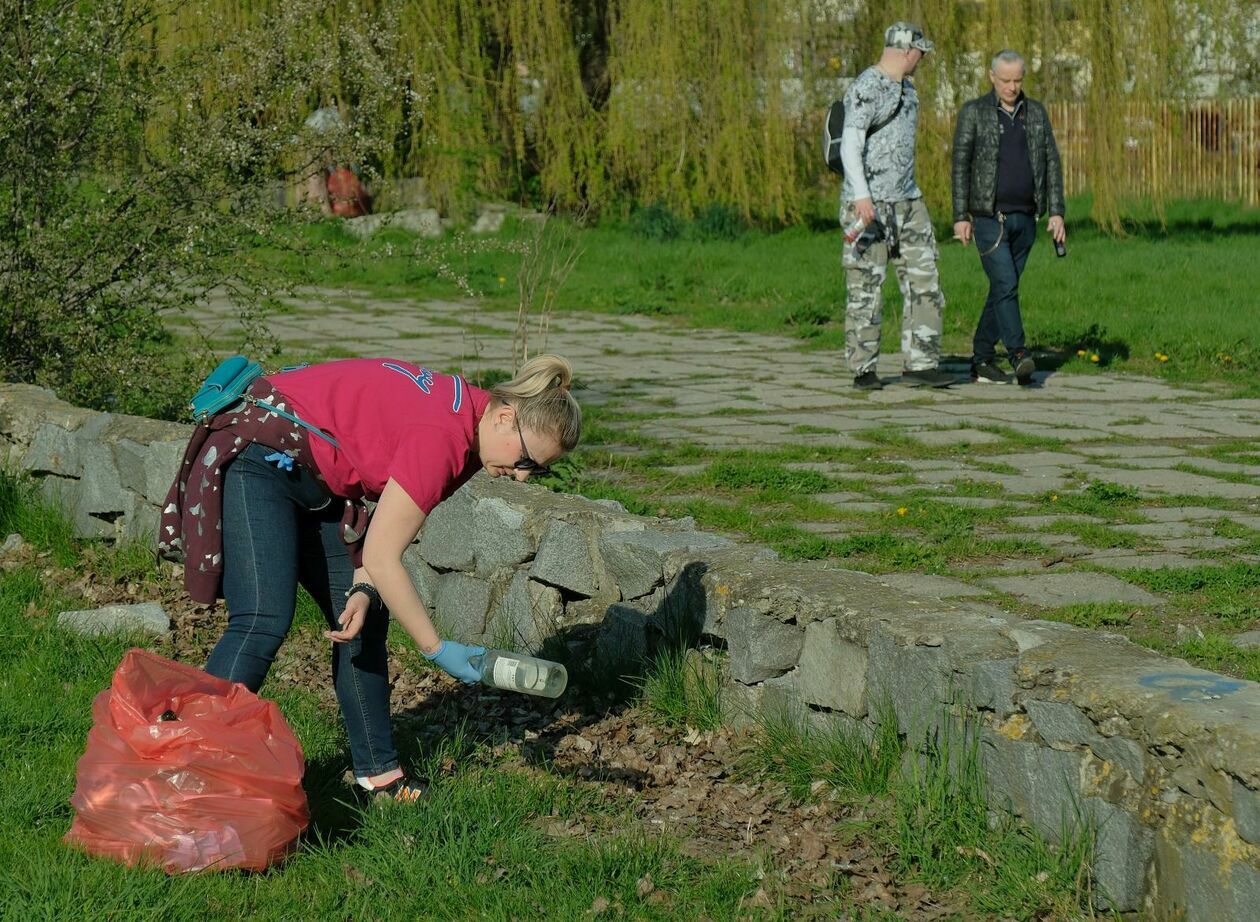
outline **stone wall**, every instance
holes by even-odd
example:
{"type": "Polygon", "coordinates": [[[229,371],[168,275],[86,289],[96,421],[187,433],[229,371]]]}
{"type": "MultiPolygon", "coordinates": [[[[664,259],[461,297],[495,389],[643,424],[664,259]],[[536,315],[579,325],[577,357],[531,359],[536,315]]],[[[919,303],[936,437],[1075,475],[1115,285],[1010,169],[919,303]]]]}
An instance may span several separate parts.
{"type": "MultiPolygon", "coordinates": [[[[478,477],[435,511],[404,560],[443,629],[460,638],[532,648],[548,638],[594,636],[597,655],[625,661],[649,649],[653,637],[671,618],[692,618],[696,630],[728,650],[728,700],[744,715],[766,705],[806,707],[817,719],[869,726],[879,708],[888,706],[912,741],[950,714],[975,721],[993,795],[1054,840],[1065,818],[1083,817],[1097,829],[1097,878],[1109,904],[1123,911],[1142,910],[1159,919],[1254,920],[1260,896],[1260,685],[1224,677],[1148,651],[1114,635],[1015,617],[985,606],[948,602],[891,588],[874,576],[817,564],[785,563],[769,551],[694,530],[689,523],[630,516],[616,504],[550,493],[538,487],[478,477]]],[[[34,387],[0,384],[0,447],[10,467],[29,471],[65,506],[83,535],[137,536],[152,532],[160,503],[179,460],[189,427],[79,410],[34,387]]]]}

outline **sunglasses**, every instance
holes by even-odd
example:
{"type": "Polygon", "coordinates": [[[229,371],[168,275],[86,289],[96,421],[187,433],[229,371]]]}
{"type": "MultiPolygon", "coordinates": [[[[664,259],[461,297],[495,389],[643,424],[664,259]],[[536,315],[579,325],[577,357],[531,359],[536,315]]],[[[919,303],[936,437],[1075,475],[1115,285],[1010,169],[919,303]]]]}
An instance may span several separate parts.
{"type": "Polygon", "coordinates": [[[532,458],[526,445],[518,418],[514,416],[514,422],[521,443],[522,457],[513,464],[514,469],[526,471],[531,475],[546,476],[552,473],[550,467],[539,463],[532,458]]]}

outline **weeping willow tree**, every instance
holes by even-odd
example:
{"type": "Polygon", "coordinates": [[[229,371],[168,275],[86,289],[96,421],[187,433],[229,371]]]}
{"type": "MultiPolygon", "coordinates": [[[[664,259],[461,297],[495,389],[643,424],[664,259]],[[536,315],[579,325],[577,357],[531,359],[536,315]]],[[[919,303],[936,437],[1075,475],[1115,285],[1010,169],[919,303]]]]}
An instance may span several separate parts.
{"type": "Polygon", "coordinates": [[[716,201],[780,219],[794,213],[799,195],[800,169],[783,84],[791,75],[785,59],[792,24],[781,9],[760,0],[729,0],[717,15],[706,3],[620,3],[611,31],[609,76],[614,89],[606,111],[608,166],[627,195],[650,201],[664,201],[684,211],[716,201]]]}
{"type": "MultiPolygon", "coordinates": [[[[949,199],[949,150],[955,112],[968,97],[987,90],[986,70],[991,54],[1004,47],[1019,50],[1029,62],[1026,90],[1047,102],[1074,102],[1083,107],[1084,140],[1078,151],[1099,224],[1118,230],[1129,184],[1126,148],[1135,132],[1130,104],[1201,96],[1204,87],[1185,76],[1231,62],[1235,73],[1256,73],[1256,53],[1245,40],[1256,14],[1250,6],[1221,0],[668,0],[327,0],[314,39],[338,34],[338,24],[351,20],[387,33],[408,90],[387,110],[371,113],[394,133],[395,143],[375,166],[384,177],[423,176],[434,200],[450,212],[464,208],[481,196],[506,196],[604,212],[656,201],[685,214],[718,202],[751,217],[790,223],[827,182],[817,148],[821,113],[852,77],[878,58],[885,26],[899,17],[919,22],[938,47],[915,76],[923,106],[918,155],[920,183],[938,214],[949,199]]],[[[284,5],[277,0],[200,0],[216,15],[190,14],[186,5],[159,24],[154,45],[163,53],[284,5]]],[[[363,79],[359,48],[346,46],[335,65],[289,103],[309,110],[334,104],[353,126],[363,79]]],[[[251,62],[228,60],[221,69],[224,86],[251,62]]],[[[226,105],[222,87],[206,86],[206,98],[226,105]]],[[[1156,176],[1148,192],[1159,201],[1165,187],[1156,176]]],[[[1158,130],[1175,133],[1182,128],[1172,120],[1158,130]]],[[[1227,81],[1215,92],[1228,93],[1237,85],[1227,81]]]]}

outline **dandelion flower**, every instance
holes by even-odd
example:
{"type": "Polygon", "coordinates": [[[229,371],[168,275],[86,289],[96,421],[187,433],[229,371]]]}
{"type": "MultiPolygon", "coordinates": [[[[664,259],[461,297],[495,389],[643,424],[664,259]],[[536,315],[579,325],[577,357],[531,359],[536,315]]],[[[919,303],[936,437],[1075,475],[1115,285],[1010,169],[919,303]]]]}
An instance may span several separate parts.
{"type": "Polygon", "coordinates": [[[503,276],[498,276],[498,282],[501,287],[506,283],[507,279],[503,276]]]}
{"type": "Polygon", "coordinates": [[[906,507],[899,507],[896,511],[898,516],[905,516],[909,510],[906,507]]]}
{"type": "Polygon", "coordinates": [[[1098,353],[1094,353],[1090,355],[1090,361],[1093,363],[1097,363],[1100,361],[1100,357],[1098,353]]]}
{"type": "Polygon", "coordinates": [[[1085,349],[1077,349],[1077,357],[1085,357],[1087,353],[1085,349]]]}
{"type": "Polygon", "coordinates": [[[1057,502],[1058,498],[1057,494],[1051,494],[1050,499],[1051,502],[1057,502]]]}

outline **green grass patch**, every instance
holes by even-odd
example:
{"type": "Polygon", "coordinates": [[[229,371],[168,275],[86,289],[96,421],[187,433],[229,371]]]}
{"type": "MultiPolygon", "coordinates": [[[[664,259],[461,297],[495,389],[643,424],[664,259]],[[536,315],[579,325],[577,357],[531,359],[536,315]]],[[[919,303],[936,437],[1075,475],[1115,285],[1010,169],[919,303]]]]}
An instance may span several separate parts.
{"type": "Polygon", "coordinates": [[[920,881],[935,889],[965,893],[968,918],[977,911],[999,918],[1075,917],[1086,905],[1093,830],[1066,820],[1060,846],[1049,844],[1023,823],[1001,812],[993,821],[975,727],[945,717],[936,733],[927,736],[921,751],[908,752],[895,717],[886,706],[876,717],[873,728],[797,711],[771,710],[758,715],[756,741],[746,757],[744,769],[780,780],[796,800],[834,799],[864,802],[868,818],[866,825],[891,857],[890,865],[899,878],[920,881]]]}
{"type": "Polygon", "coordinates": [[[806,435],[816,434],[823,435],[838,434],[841,430],[835,428],[808,424],[801,424],[793,427],[791,431],[795,434],[806,435]]]}
{"type": "MultiPolygon", "coordinates": [[[[1036,450],[1053,451],[1062,449],[1065,443],[1059,438],[1041,435],[1028,430],[999,425],[984,424],[975,426],[977,430],[1001,436],[1012,445],[1027,450],[1036,450]]],[[[1001,446],[997,446],[997,450],[1001,450],[1001,446]]]]}
{"type": "Polygon", "coordinates": [[[982,460],[974,460],[969,463],[969,468],[990,473],[1006,475],[1018,475],[1022,473],[1020,469],[1008,463],[991,462],[982,460]]]}
{"type": "Polygon", "coordinates": [[[1176,645],[1171,651],[1176,655],[1183,657],[1201,667],[1238,676],[1251,681],[1260,681],[1260,649],[1241,649],[1233,644],[1229,636],[1213,632],[1206,632],[1202,638],[1196,637],[1176,645]]]}
{"type": "Polygon", "coordinates": [[[1065,489],[1045,492],[1038,498],[1043,511],[1057,514],[1072,513],[1089,516],[1115,522],[1139,522],[1143,519],[1135,513],[1134,508],[1141,502],[1137,489],[1117,484],[1095,481],[1078,490],[1065,489]]]}
{"type": "Polygon", "coordinates": [[[650,718],[669,726],[694,728],[703,731],[715,730],[721,723],[723,715],[721,687],[723,680],[721,665],[712,652],[682,647],[672,647],[662,651],[654,658],[640,682],[641,705],[650,718]]]}
{"type": "Polygon", "coordinates": [[[893,865],[939,888],[963,888],[971,896],[971,909],[1001,917],[1025,917],[1041,907],[1069,916],[1079,912],[1088,896],[1083,886],[1092,856],[1093,831],[1065,817],[1059,846],[1052,846],[1024,824],[1004,814],[992,822],[984,772],[980,761],[978,732],[972,724],[958,722],[946,715],[937,732],[927,739],[925,751],[908,760],[910,768],[895,791],[895,826],[888,832],[898,855],[893,865]]]}
{"type": "Polygon", "coordinates": [[[79,551],[72,523],[63,515],[53,513],[41,495],[38,485],[28,478],[9,471],[0,471],[0,536],[16,533],[21,535],[25,541],[42,550],[49,552],[56,563],[63,566],[73,565],[79,558],[79,551]]]}
{"type": "Polygon", "coordinates": [[[888,794],[902,758],[903,748],[895,716],[885,712],[878,717],[873,729],[858,723],[828,722],[828,716],[808,714],[797,709],[778,709],[755,715],[759,731],[748,754],[747,768],[783,781],[792,797],[802,801],[816,799],[824,793],[849,800],[888,794]]]}
{"type": "Polygon", "coordinates": [[[755,490],[770,497],[786,495],[805,495],[823,492],[832,487],[832,481],[823,474],[808,470],[793,470],[771,462],[740,458],[732,458],[713,462],[704,474],[704,480],[708,485],[725,490],[755,490]]]}
{"type": "Polygon", "coordinates": [[[1216,442],[1191,448],[1190,453],[1198,456],[1212,458],[1223,462],[1252,465],[1260,465],[1260,454],[1254,441],[1246,440],[1231,440],[1220,442],[1216,442]]]}
{"type": "Polygon", "coordinates": [[[1155,593],[1167,594],[1214,593],[1233,593],[1260,587],[1260,565],[1242,562],[1227,566],[1207,566],[1150,570],[1134,569],[1123,571],[1122,575],[1128,581],[1141,585],[1155,593]]]}
{"type": "Polygon", "coordinates": [[[1041,530],[1053,534],[1069,534],[1074,536],[1085,546],[1098,549],[1121,548],[1135,548],[1144,547],[1147,543],[1135,535],[1117,530],[1100,524],[1068,520],[1051,523],[1041,530]]]}
{"type": "Polygon", "coordinates": [[[1249,541],[1255,541],[1260,539],[1260,531],[1238,523],[1228,518],[1223,517],[1210,523],[1213,535],[1219,537],[1241,539],[1249,541]]]}
{"type": "Polygon", "coordinates": [[[1242,472],[1225,471],[1212,469],[1189,463],[1181,463],[1173,466],[1172,470],[1227,482],[1250,485],[1260,484],[1256,477],[1242,472]]]}
{"type": "Polygon", "coordinates": [[[1127,626],[1141,610],[1125,603],[1111,602],[1090,602],[1069,605],[1047,610],[1040,613],[1039,617],[1090,629],[1127,626]]]}
{"type": "Polygon", "coordinates": [[[890,513],[898,528],[913,528],[929,539],[943,541],[956,536],[972,534],[978,526],[1005,520],[1010,514],[1009,508],[966,505],[941,501],[926,493],[919,493],[892,498],[900,503],[890,513]]]}
{"type": "Polygon", "coordinates": [[[962,479],[949,481],[955,495],[959,496],[989,498],[994,499],[1002,499],[1007,497],[1007,492],[1001,484],[993,481],[969,479],[964,475],[962,479]]]}

